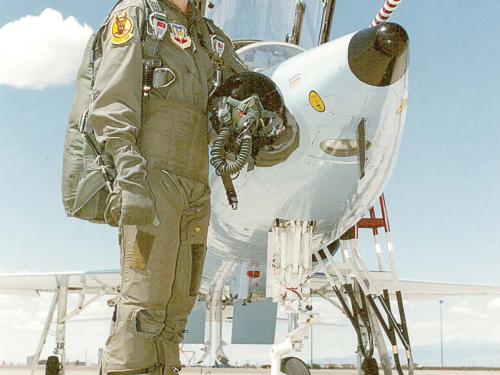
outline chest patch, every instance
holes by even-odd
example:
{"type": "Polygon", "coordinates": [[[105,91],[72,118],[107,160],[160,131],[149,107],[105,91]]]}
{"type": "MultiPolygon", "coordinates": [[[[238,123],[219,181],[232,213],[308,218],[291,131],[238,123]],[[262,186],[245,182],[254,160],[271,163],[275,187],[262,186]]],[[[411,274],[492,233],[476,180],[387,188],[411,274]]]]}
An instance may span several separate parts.
{"type": "Polygon", "coordinates": [[[173,42],[177,45],[183,49],[189,48],[190,47],[192,43],[192,39],[191,38],[188,34],[188,32],[187,28],[183,25],[178,24],[174,23],[171,23],[170,26],[171,30],[170,35],[173,42]]]}
{"type": "Polygon", "coordinates": [[[149,25],[152,29],[153,34],[157,39],[162,40],[168,29],[168,24],[166,20],[154,17],[152,17],[150,21],[149,25]]]}
{"type": "Polygon", "coordinates": [[[222,58],[225,48],[225,42],[219,39],[214,35],[213,35],[211,39],[212,43],[212,48],[217,57],[222,58]]]}
{"type": "Polygon", "coordinates": [[[126,11],[122,13],[115,16],[111,30],[112,32],[112,44],[118,45],[123,44],[130,40],[133,36],[133,32],[134,26],[133,22],[126,11]]]}

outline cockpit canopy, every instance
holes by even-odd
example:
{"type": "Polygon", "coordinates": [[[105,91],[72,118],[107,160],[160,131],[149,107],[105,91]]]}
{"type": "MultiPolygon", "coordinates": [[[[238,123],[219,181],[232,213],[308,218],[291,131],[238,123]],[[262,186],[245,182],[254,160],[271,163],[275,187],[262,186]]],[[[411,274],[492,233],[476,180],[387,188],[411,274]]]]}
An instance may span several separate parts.
{"type": "Polygon", "coordinates": [[[318,45],[326,3],[322,0],[212,0],[207,0],[207,6],[204,15],[212,19],[234,40],[256,40],[260,41],[293,42],[294,25],[299,17],[301,26],[297,36],[298,45],[307,50],[318,45]]]}
{"type": "Polygon", "coordinates": [[[268,74],[283,61],[319,44],[321,36],[325,31],[325,1],[319,0],[207,0],[206,4],[205,15],[215,21],[233,40],[238,54],[245,62],[251,70],[268,74]]]}
{"type": "Polygon", "coordinates": [[[290,58],[303,52],[305,50],[300,47],[290,43],[272,42],[255,42],[237,50],[238,55],[244,60],[248,67],[250,69],[257,72],[261,72],[265,74],[281,63],[290,58]]]}

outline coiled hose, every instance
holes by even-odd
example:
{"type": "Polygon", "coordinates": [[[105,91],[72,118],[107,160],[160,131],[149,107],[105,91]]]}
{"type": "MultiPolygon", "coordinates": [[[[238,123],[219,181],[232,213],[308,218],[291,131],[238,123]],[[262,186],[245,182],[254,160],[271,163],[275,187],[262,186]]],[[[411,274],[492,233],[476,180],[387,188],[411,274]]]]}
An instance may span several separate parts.
{"type": "Polygon", "coordinates": [[[229,142],[231,132],[229,128],[225,128],[220,131],[213,144],[211,152],[212,157],[210,162],[214,167],[218,175],[224,176],[225,175],[232,175],[241,171],[247,163],[251,155],[252,147],[252,138],[249,134],[244,135],[240,146],[240,150],[236,156],[236,161],[231,161],[224,158],[226,146],[229,142]]]}

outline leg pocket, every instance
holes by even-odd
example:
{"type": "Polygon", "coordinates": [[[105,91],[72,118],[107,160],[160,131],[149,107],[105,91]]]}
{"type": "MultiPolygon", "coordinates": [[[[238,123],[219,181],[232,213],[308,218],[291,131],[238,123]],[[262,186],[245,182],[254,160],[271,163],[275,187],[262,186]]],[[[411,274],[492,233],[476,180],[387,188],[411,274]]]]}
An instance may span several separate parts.
{"type": "Polygon", "coordinates": [[[134,311],[132,320],[134,325],[134,329],[137,335],[142,338],[149,341],[154,340],[159,338],[163,331],[165,327],[165,310],[163,309],[142,308],[134,311]]]}
{"type": "Polygon", "coordinates": [[[192,245],[191,244],[192,261],[191,276],[189,292],[189,296],[196,296],[199,290],[205,256],[206,249],[205,244],[196,244],[192,245]]]}
{"type": "MultiPolygon", "coordinates": [[[[164,325],[163,321],[165,316],[164,310],[143,308],[133,305],[123,304],[123,297],[118,305],[116,322],[113,335],[108,338],[105,349],[103,353],[103,365],[104,373],[116,371],[126,371],[138,369],[148,369],[160,363],[157,347],[155,339],[161,335],[164,325]]],[[[143,374],[148,372],[140,372],[143,374]]]]}

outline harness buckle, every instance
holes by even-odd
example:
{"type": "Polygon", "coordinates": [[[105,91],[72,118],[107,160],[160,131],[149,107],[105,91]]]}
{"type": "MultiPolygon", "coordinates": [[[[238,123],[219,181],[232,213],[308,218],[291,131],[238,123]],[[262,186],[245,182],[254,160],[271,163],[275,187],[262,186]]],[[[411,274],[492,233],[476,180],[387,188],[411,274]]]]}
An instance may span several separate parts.
{"type": "Polygon", "coordinates": [[[152,88],[154,76],[154,73],[157,68],[161,68],[161,60],[157,59],[143,59],[143,96],[145,97],[149,96],[149,94],[152,88]]]}
{"type": "Polygon", "coordinates": [[[79,129],[80,133],[90,133],[91,128],[89,126],[88,122],[89,112],[89,108],[82,113],[80,114],[79,121],[79,129]]]}
{"type": "Polygon", "coordinates": [[[152,87],[157,88],[164,88],[169,86],[173,83],[174,83],[176,79],[176,75],[175,74],[170,68],[164,67],[155,68],[153,74],[152,87]]]}

